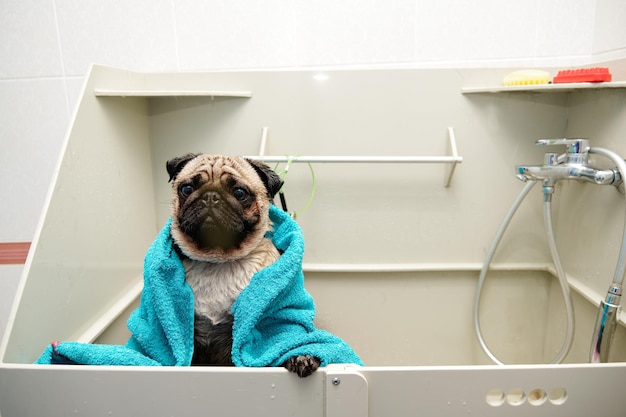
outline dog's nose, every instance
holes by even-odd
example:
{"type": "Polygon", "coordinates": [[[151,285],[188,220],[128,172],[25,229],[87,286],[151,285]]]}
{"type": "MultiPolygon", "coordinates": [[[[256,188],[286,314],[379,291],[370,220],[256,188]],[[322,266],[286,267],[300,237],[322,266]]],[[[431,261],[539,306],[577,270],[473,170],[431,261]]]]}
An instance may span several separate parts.
{"type": "Polygon", "coordinates": [[[219,193],[214,191],[209,191],[204,194],[202,198],[207,204],[208,205],[213,205],[219,203],[221,200],[219,193]]]}

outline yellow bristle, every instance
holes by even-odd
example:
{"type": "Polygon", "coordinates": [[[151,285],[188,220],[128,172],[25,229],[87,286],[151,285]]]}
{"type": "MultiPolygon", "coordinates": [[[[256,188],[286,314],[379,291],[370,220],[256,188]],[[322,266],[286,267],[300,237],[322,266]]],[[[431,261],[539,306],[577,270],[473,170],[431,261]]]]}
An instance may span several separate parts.
{"type": "Polygon", "coordinates": [[[550,83],[551,77],[549,73],[545,71],[537,70],[520,70],[511,73],[506,76],[503,80],[503,84],[506,86],[512,86],[535,85],[546,84],[550,83]]]}

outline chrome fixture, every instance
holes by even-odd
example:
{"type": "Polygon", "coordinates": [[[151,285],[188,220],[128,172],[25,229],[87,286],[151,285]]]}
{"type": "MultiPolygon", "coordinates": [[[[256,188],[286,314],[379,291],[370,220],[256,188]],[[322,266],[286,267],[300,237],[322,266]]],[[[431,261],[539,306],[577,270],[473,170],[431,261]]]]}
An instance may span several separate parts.
{"type": "Polygon", "coordinates": [[[614,185],[619,189],[622,184],[622,177],[618,169],[600,169],[594,168],[589,165],[589,153],[591,149],[588,139],[540,139],[535,144],[544,146],[555,145],[566,145],[566,153],[560,156],[556,153],[549,152],[544,155],[544,165],[525,166],[521,165],[516,167],[517,176],[521,181],[534,180],[538,180],[543,182],[544,186],[553,186],[558,180],[565,179],[569,179],[580,180],[602,185],[614,185]]]}
{"type": "MultiPolygon", "coordinates": [[[[544,218],[548,242],[564,299],[567,318],[567,329],[564,342],[560,351],[551,362],[558,363],[564,359],[570,349],[573,338],[574,326],[573,308],[567,280],[560,261],[552,228],[551,203],[556,182],[563,179],[584,181],[602,185],[614,185],[620,193],[624,194],[624,184],[623,180],[626,176],[626,163],[622,157],[607,149],[591,147],[588,139],[541,139],[535,142],[539,146],[562,145],[566,146],[566,152],[560,155],[552,152],[545,153],[543,165],[524,166],[516,166],[517,178],[528,183],[517,198],[499,229],[488,253],[479,277],[474,302],[474,325],[479,342],[486,354],[497,364],[502,364],[488,348],[482,334],[478,318],[480,298],[486,274],[497,247],[511,219],[519,206],[535,183],[541,181],[543,185],[544,203],[544,218]],[[613,169],[602,169],[591,167],[588,154],[596,154],[611,160],[617,167],[613,169]]],[[[622,243],[613,280],[607,292],[605,299],[601,301],[592,338],[589,361],[595,363],[608,361],[610,347],[620,310],[620,303],[626,266],[626,221],[625,221],[622,243]]]]}
{"type": "Polygon", "coordinates": [[[589,359],[591,363],[597,363],[608,362],[609,351],[616,328],[619,312],[621,308],[620,303],[622,292],[622,283],[612,283],[609,288],[605,299],[601,301],[593,332],[589,359]]]}

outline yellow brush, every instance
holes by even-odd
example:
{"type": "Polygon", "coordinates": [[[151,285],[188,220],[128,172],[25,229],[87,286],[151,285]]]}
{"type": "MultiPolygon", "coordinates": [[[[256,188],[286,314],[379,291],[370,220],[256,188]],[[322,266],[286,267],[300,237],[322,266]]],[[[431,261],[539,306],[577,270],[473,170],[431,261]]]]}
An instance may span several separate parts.
{"type": "Polygon", "coordinates": [[[551,77],[549,73],[545,71],[537,70],[530,70],[521,70],[513,72],[504,77],[503,81],[503,85],[508,86],[522,86],[527,85],[550,84],[551,77]]]}

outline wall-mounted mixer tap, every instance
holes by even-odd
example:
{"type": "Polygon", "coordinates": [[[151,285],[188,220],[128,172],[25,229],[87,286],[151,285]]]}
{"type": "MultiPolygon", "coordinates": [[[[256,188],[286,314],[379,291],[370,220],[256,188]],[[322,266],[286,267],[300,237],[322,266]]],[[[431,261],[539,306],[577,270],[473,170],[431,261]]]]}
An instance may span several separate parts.
{"type": "MultiPolygon", "coordinates": [[[[489,349],[482,335],[479,320],[479,308],[480,296],[486,274],[497,247],[512,217],[532,187],[539,181],[543,182],[544,205],[544,218],[548,243],[563,296],[567,319],[567,323],[564,341],[561,349],[551,363],[559,363],[565,358],[573,342],[574,330],[574,313],[567,278],[559,257],[552,224],[551,203],[555,183],[562,179],[571,179],[615,186],[624,195],[624,178],[626,178],[626,160],[615,152],[603,148],[591,147],[588,139],[564,139],[542,139],[537,141],[536,145],[566,145],[566,152],[560,155],[550,152],[545,154],[543,165],[528,166],[522,165],[516,167],[517,176],[520,180],[528,182],[514,203],[497,233],[479,276],[474,303],[474,325],[478,340],[485,353],[497,364],[502,364],[489,349]],[[600,169],[592,167],[589,160],[589,154],[594,154],[610,160],[616,165],[616,169],[600,169]]],[[[592,363],[608,361],[611,344],[621,309],[620,305],[626,274],[626,222],[625,220],[621,246],[613,280],[607,292],[605,299],[601,300],[592,337],[589,359],[592,363]]]]}
{"type": "MultiPolygon", "coordinates": [[[[550,204],[554,191],[554,184],[560,179],[570,179],[586,181],[602,185],[613,185],[624,195],[624,183],[623,179],[626,175],[626,161],[615,152],[602,148],[591,147],[588,139],[542,139],[537,141],[536,145],[566,145],[566,154],[546,153],[544,157],[544,164],[533,166],[516,166],[517,176],[521,181],[543,181],[544,203],[550,204]],[[617,165],[615,169],[600,169],[592,167],[589,162],[589,154],[597,154],[610,160],[617,165]]],[[[604,362],[608,361],[609,352],[620,309],[624,278],[626,274],[626,223],[625,221],[622,243],[613,280],[607,292],[605,299],[601,301],[592,338],[590,354],[590,362],[604,362]]],[[[558,253],[554,248],[553,257],[557,266],[558,253]]],[[[551,227],[546,219],[547,227],[551,227]]]]}
{"type": "Polygon", "coordinates": [[[555,153],[549,152],[544,155],[544,165],[520,165],[516,167],[517,176],[521,181],[534,180],[542,181],[545,187],[553,187],[558,180],[565,179],[581,180],[602,185],[613,185],[619,188],[622,183],[621,175],[618,169],[598,169],[589,165],[589,152],[591,148],[590,143],[588,139],[541,139],[535,142],[538,145],[544,146],[555,145],[566,145],[566,153],[561,155],[555,153]]]}

